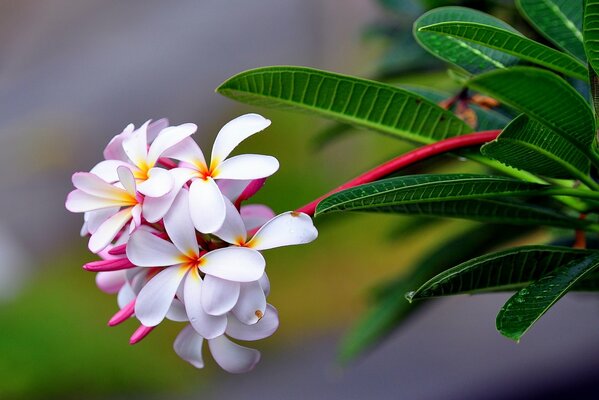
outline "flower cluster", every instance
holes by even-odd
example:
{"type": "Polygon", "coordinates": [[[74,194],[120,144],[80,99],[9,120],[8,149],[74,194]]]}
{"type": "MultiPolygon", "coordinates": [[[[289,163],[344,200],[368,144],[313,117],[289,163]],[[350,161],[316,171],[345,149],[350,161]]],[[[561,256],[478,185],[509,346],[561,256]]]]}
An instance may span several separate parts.
{"type": "Polygon", "coordinates": [[[277,310],[266,301],[270,287],[261,250],[311,242],[318,236],[310,217],[304,213],[288,212],[276,216],[266,205],[241,205],[261,188],[266,178],[277,171],[279,164],[273,156],[250,154],[228,157],[240,142],[270,125],[270,121],[257,114],[247,114],[230,121],[218,133],[208,163],[200,147],[190,138],[197,128],[193,123],[169,127],[166,120],[148,121],[136,130],[132,124],[111,140],[104,152],[105,159],[88,172],[76,172],[71,179],[76,189],[67,196],[66,209],[85,214],[81,235],[89,235],[89,249],[102,259],[83,266],[90,271],[97,272],[96,281],[99,288],[107,293],[117,293],[119,310],[108,322],[112,327],[134,316],[141,324],[129,341],[133,344],[142,339],[165,319],[187,323],[174,342],[174,349],[179,356],[198,368],[203,367],[202,346],[205,339],[215,361],[226,371],[237,373],[250,371],[260,359],[259,351],[239,345],[231,340],[254,341],[273,335],[279,324],[277,310]]]}

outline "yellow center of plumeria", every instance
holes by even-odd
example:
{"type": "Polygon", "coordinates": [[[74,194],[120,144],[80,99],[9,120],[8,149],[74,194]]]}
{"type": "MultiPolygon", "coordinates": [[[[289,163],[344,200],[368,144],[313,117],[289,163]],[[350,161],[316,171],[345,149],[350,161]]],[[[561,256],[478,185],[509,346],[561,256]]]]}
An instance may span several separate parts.
{"type": "Polygon", "coordinates": [[[132,172],[136,180],[143,181],[147,180],[149,177],[148,172],[149,174],[149,171],[153,166],[148,165],[145,161],[140,161],[137,165],[138,169],[132,172]]]}
{"type": "Polygon", "coordinates": [[[206,181],[208,178],[215,178],[219,173],[218,167],[220,163],[218,160],[212,160],[209,167],[203,162],[196,162],[195,164],[198,171],[198,177],[206,181]]]}

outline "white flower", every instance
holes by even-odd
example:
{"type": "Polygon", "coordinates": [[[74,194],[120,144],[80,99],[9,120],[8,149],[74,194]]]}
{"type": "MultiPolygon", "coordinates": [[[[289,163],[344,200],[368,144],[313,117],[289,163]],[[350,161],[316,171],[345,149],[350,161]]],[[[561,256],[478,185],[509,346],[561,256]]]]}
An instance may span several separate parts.
{"type": "Polygon", "coordinates": [[[189,191],[191,218],[197,230],[203,233],[212,233],[220,228],[225,218],[225,208],[224,197],[215,181],[220,179],[241,180],[253,180],[270,176],[278,170],[279,164],[275,158],[270,156],[253,154],[245,154],[227,158],[237,145],[250,136],[261,131],[270,125],[270,121],[257,114],[246,114],[235,119],[226,124],[219,132],[216,138],[212,149],[210,162],[208,165],[200,148],[193,141],[185,140],[168,150],[164,155],[182,161],[186,164],[182,168],[192,171],[192,181],[189,191]]]}
{"type": "MultiPolygon", "coordinates": [[[[207,339],[209,349],[216,362],[226,371],[232,373],[241,373],[248,372],[253,369],[260,359],[260,353],[256,350],[241,346],[229,340],[227,336],[238,340],[251,341],[262,339],[272,335],[278,327],[279,323],[277,310],[272,305],[267,305],[266,314],[258,323],[251,325],[246,325],[242,323],[229,313],[225,335],[221,335],[211,339],[207,339]]],[[[202,347],[204,338],[189,324],[177,337],[174,343],[174,350],[179,356],[197,368],[203,368],[202,347]]]]}
{"type": "Polygon", "coordinates": [[[259,252],[248,248],[230,247],[201,252],[196,237],[196,233],[189,216],[188,190],[181,190],[164,219],[165,228],[172,243],[140,229],[133,233],[127,245],[127,256],[133,264],[142,267],[165,267],[142,288],[136,301],[135,314],[144,326],[154,326],[160,323],[166,315],[180,285],[184,279],[183,290],[177,297],[183,301],[189,320],[196,330],[205,338],[213,338],[222,334],[226,327],[226,313],[235,305],[240,294],[240,282],[258,281],[264,273],[265,261],[259,252]],[[204,275],[203,280],[200,273],[204,275]]]}

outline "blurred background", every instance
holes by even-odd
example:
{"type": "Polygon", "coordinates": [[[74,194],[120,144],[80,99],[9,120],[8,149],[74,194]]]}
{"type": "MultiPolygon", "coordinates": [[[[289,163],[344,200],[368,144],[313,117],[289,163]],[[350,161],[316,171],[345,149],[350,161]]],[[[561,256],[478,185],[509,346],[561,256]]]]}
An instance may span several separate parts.
{"type": "MultiPolygon", "coordinates": [[[[410,32],[413,20],[429,7],[447,4],[475,5],[518,25],[512,1],[324,0],[181,0],[175,1],[26,0],[0,3],[0,246],[0,399],[74,398],[214,399],[223,398],[300,399],[464,399],[541,398],[548,393],[584,393],[599,368],[599,303],[592,296],[567,296],[517,345],[495,333],[495,314],[509,295],[460,297],[434,302],[364,356],[342,367],[335,359],[340,339],[366,309],[371,287],[406,274],[425,251],[451,233],[469,228],[468,223],[449,221],[406,235],[403,228],[414,220],[374,215],[348,215],[316,221],[321,238],[308,246],[271,250],[266,255],[273,292],[268,300],[278,308],[282,327],[272,338],[253,344],[263,352],[263,359],[254,372],[243,376],[226,375],[205,355],[207,369],[198,371],[175,356],[171,345],[181,326],[167,322],[136,346],[129,346],[128,338],[136,326],[132,321],[110,329],[105,323],[117,309],[115,298],[96,290],[94,276],[79,267],[94,258],[86,253],[86,241],[78,236],[82,218],[64,210],[65,195],[71,190],[70,174],[88,170],[99,161],[106,142],[128,124],[167,116],[173,124],[193,122],[200,126],[195,140],[208,147],[222,124],[245,112],[259,112],[274,122],[268,130],[243,144],[238,151],[272,154],[280,160],[281,168],[255,199],[281,212],[300,206],[355,175],[410,148],[394,140],[364,130],[333,136],[321,133],[331,125],[319,119],[244,106],[214,94],[214,89],[231,75],[253,67],[288,64],[302,65],[404,83],[427,85],[446,90],[454,89],[442,65],[415,45],[410,32]]],[[[456,161],[443,166],[448,172],[468,169],[468,163],[456,161]]],[[[545,238],[538,235],[526,239],[532,242],[545,238]]]]}

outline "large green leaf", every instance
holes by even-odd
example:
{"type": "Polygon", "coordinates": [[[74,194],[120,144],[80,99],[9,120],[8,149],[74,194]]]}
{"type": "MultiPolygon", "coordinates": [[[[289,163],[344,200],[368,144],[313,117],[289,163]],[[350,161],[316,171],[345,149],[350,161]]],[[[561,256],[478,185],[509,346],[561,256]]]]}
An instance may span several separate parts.
{"type": "Polygon", "coordinates": [[[511,200],[505,196],[529,196],[535,194],[550,194],[550,186],[531,183],[508,178],[479,175],[455,174],[451,175],[419,175],[390,178],[344,190],[328,197],[319,203],[316,210],[316,216],[327,213],[339,211],[365,211],[472,219],[478,221],[522,225],[545,225],[571,228],[576,227],[585,228],[588,222],[569,217],[553,210],[511,200]],[[505,198],[499,201],[498,197],[505,198]]]}
{"type": "Polygon", "coordinates": [[[509,30],[514,30],[509,25],[500,20],[485,13],[462,7],[441,7],[428,12],[421,16],[414,24],[414,35],[416,39],[423,47],[434,55],[445,61],[449,62],[470,73],[476,74],[498,68],[503,68],[518,63],[518,58],[496,50],[471,42],[452,37],[444,36],[429,32],[418,31],[421,27],[444,22],[453,21],[475,22],[509,30]]]}
{"type": "Polygon", "coordinates": [[[361,354],[374,345],[378,343],[415,312],[421,309],[425,302],[410,304],[405,300],[404,295],[407,291],[423,283],[446,268],[448,264],[456,264],[483,253],[490,248],[527,232],[520,227],[515,227],[485,224],[473,227],[439,243],[424,255],[422,259],[412,266],[410,272],[391,282],[386,282],[383,288],[378,289],[375,304],[361,317],[342,342],[339,356],[342,362],[346,362],[361,354]]]}
{"type": "Polygon", "coordinates": [[[585,0],[584,18],[583,25],[583,30],[584,46],[589,64],[590,64],[596,73],[599,73],[599,0],[585,0]]]}
{"type": "Polygon", "coordinates": [[[540,278],[560,266],[576,260],[581,260],[591,254],[588,250],[578,250],[566,247],[552,246],[523,246],[493,253],[475,258],[448,269],[426,282],[416,290],[405,295],[410,301],[419,299],[487,291],[508,290],[522,284],[527,284],[540,278]]]}
{"type": "Polygon", "coordinates": [[[525,37],[520,34],[503,29],[479,23],[465,22],[446,22],[420,27],[420,32],[434,32],[470,42],[480,44],[515,56],[523,60],[531,62],[584,81],[588,80],[588,72],[585,66],[578,60],[566,54],[536,42],[525,37]]]}
{"type": "Polygon", "coordinates": [[[586,60],[585,51],[584,52],[582,30],[583,0],[516,0],[516,3],[521,13],[542,35],[561,49],[568,52],[581,60],[586,60]]]}
{"type": "Polygon", "coordinates": [[[512,67],[483,74],[474,78],[467,83],[469,87],[487,94],[506,104],[515,108],[549,128],[586,154],[591,156],[595,133],[595,123],[593,113],[585,99],[562,79],[551,72],[529,67],[512,67]]]}
{"type": "Polygon", "coordinates": [[[483,146],[480,150],[484,155],[502,162],[509,166],[552,178],[575,179],[580,179],[588,183],[593,184],[588,176],[590,167],[589,159],[575,146],[538,122],[531,120],[525,115],[520,115],[509,124],[495,140],[483,146]]]}
{"type": "Polygon", "coordinates": [[[578,282],[595,270],[599,263],[599,252],[595,252],[584,258],[571,261],[556,268],[528,286],[522,289],[509,299],[498,314],[496,322],[497,328],[503,335],[514,340],[518,341],[542,315],[562,297],[578,282]]]}
{"type": "Polygon", "coordinates": [[[420,144],[428,144],[453,136],[464,134],[472,131],[470,127],[454,115],[422,97],[399,88],[382,83],[309,68],[308,67],[265,67],[243,72],[227,80],[217,89],[218,93],[242,102],[256,105],[304,111],[320,115],[346,123],[372,129],[420,144]]]}

